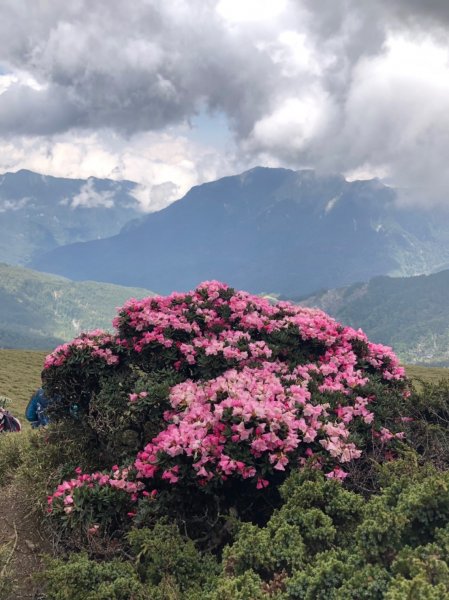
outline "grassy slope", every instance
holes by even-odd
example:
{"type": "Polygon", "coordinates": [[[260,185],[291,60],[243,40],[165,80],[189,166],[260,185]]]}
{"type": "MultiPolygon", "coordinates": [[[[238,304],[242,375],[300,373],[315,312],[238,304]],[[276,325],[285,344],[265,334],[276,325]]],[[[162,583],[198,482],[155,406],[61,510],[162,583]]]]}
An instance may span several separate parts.
{"type": "Polygon", "coordinates": [[[11,403],[8,407],[13,414],[19,418],[24,426],[26,424],[24,414],[26,406],[34,390],[40,386],[40,377],[46,352],[40,351],[6,350],[0,350],[0,395],[4,395],[11,399],[11,403]]]}

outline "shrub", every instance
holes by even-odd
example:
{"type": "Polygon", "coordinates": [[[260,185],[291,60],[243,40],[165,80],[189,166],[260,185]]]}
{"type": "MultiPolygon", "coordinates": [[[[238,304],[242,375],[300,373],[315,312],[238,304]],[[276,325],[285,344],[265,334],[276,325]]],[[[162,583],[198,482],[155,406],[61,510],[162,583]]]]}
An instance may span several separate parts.
{"type": "Polygon", "coordinates": [[[116,590],[126,589],[130,597],[160,600],[298,600],[330,599],[335,600],[406,600],[410,598],[441,599],[449,596],[449,474],[418,467],[410,477],[410,463],[406,460],[384,467],[384,481],[390,480],[383,491],[368,499],[343,487],[341,482],[327,478],[317,470],[292,473],[281,487],[282,503],[263,527],[237,520],[234,540],[224,548],[221,560],[201,551],[172,523],[159,521],[153,528],[133,529],[128,535],[127,560],[96,562],[82,555],[71,555],[68,561],[52,562],[44,577],[50,587],[49,599],[62,600],[81,597],[97,600],[103,587],[114,598],[122,598],[116,590]]]}
{"type": "MultiPolygon", "coordinates": [[[[83,474],[81,468],[76,469],[77,477],[65,481],[57,487],[56,492],[48,498],[50,512],[53,518],[57,520],[57,529],[62,533],[68,534],[72,544],[82,547],[86,544],[92,547],[92,542],[100,540],[109,541],[110,534],[116,537],[125,530],[125,523],[130,516],[134,516],[132,508],[137,499],[137,492],[143,485],[142,483],[129,481],[126,470],[120,470],[117,466],[108,474],[98,472],[91,474],[83,474]]],[[[98,550],[100,544],[94,543],[98,550]]]]}
{"type": "Polygon", "coordinates": [[[49,563],[42,578],[45,582],[46,599],[51,600],[150,600],[130,563],[117,560],[106,562],[97,562],[89,559],[86,554],[72,554],[68,561],[54,560],[49,563]]]}
{"type": "Polygon", "coordinates": [[[192,541],[181,536],[177,527],[173,524],[158,522],[153,529],[144,528],[132,530],[128,536],[132,555],[137,557],[137,570],[142,580],[152,589],[160,591],[169,584],[179,592],[180,596],[185,594],[194,598],[213,581],[218,573],[218,566],[215,560],[209,554],[201,554],[196,548],[192,541]]]}
{"type": "Polygon", "coordinates": [[[129,561],[117,559],[105,561],[92,560],[85,554],[70,554],[67,560],[51,560],[42,576],[48,600],[105,600],[110,598],[120,600],[167,600],[171,598],[175,600],[197,600],[215,580],[218,573],[218,565],[211,556],[203,556],[195,548],[192,542],[183,538],[175,526],[159,522],[152,530],[147,529],[133,530],[129,535],[129,561]]]}
{"type": "Polygon", "coordinates": [[[449,473],[429,472],[418,468],[414,478],[408,477],[408,464],[401,463],[407,476],[397,478],[398,464],[395,469],[396,475],[382,493],[368,500],[315,472],[313,479],[307,478],[306,473],[291,476],[283,486],[284,503],[262,529],[246,524],[242,525],[234,543],[226,548],[223,557],[222,572],[217,583],[218,589],[247,574],[261,578],[263,590],[270,590],[273,582],[277,582],[277,598],[311,600],[328,598],[342,600],[395,598],[443,598],[449,596],[449,512],[448,505],[449,473]],[[279,535],[283,542],[277,545],[276,538],[283,529],[288,535],[279,535]]]}
{"type": "MultiPolygon", "coordinates": [[[[128,301],[114,320],[115,334],[94,331],[60,347],[46,358],[44,374],[46,393],[54,399],[51,408],[53,421],[73,423],[89,443],[89,456],[107,470],[118,461],[123,465],[132,483],[142,481],[136,518],[141,525],[153,525],[164,513],[186,524],[188,535],[209,539],[206,544],[219,546],[226,542],[233,515],[263,525],[280,502],[278,488],[290,472],[310,463],[331,479],[345,479],[353,462],[364,462],[363,472],[368,472],[368,458],[392,458],[395,444],[403,437],[400,419],[408,394],[404,373],[390,349],[370,343],[362,332],[343,327],[321,311],[301,308],[284,301],[272,306],[265,300],[214,282],[206,282],[190,293],[128,301]],[[199,519],[207,515],[204,526],[198,526],[199,519]]],[[[64,506],[73,489],[69,486],[57,489],[56,501],[64,506]]],[[[98,493],[97,485],[84,480],[95,505],[98,493]]]]}
{"type": "Polygon", "coordinates": [[[440,468],[445,469],[449,468],[449,381],[443,380],[437,383],[420,381],[419,391],[414,393],[411,399],[408,418],[404,423],[404,428],[411,443],[424,460],[432,463],[440,468]]]}

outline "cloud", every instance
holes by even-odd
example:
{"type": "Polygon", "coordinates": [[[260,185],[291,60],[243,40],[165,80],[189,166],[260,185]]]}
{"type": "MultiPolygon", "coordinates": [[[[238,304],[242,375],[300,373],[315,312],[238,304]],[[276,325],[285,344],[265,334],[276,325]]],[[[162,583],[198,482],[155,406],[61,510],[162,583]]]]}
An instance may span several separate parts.
{"type": "Polygon", "coordinates": [[[0,98],[0,132],[7,133],[17,130],[21,133],[40,134],[66,131],[71,128],[92,129],[107,127],[128,135],[143,131],[154,131],[183,121],[196,113],[204,102],[213,109],[225,108],[236,123],[243,125],[251,106],[256,110],[263,97],[262,92],[268,78],[275,76],[275,69],[249,37],[240,29],[232,30],[216,10],[215,1],[182,0],[172,3],[142,1],[133,3],[132,9],[117,0],[90,2],[80,0],[65,7],[55,0],[35,10],[35,18],[31,20],[26,6],[12,0],[6,0],[7,9],[0,24],[0,58],[12,69],[21,69],[29,72],[45,87],[37,90],[15,83],[0,98]]]}
{"type": "Polygon", "coordinates": [[[25,198],[9,200],[11,199],[0,199],[0,213],[11,211],[17,211],[23,209],[32,199],[29,197],[23,197],[25,198]]]}
{"type": "Polygon", "coordinates": [[[137,0],[130,6],[118,0],[29,3],[3,0],[0,24],[0,117],[0,167],[6,163],[60,175],[126,177],[141,184],[136,193],[145,210],[155,210],[183,194],[189,186],[257,163],[351,173],[384,174],[416,203],[420,195],[429,203],[444,203],[447,182],[444,158],[449,152],[448,88],[449,74],[448,48],[449,4],[444,0],[344,0],[176,0],[172,2],[137,0]],[[227,122],[235,143],[226,149],[189,140],[189,127],[203,112],[227,122]]]}
{"type": "Polygon", "coordinates": [[[79,193],[74,196],[68,201],[70,208],[75,209],[79,207],[88,208],[99,208],[97,207],[112,208],[114,205],[114,191],[105,191],[99,192],[95,190],[95,181],[90,177],[85,184],[81,186],[79,193]]]}
{"type": "MultiPolygon", "coordinates": [[[[145,213],[157,210],[180,198],[194,185],[236,172],[239,168],[232,160],[232,152],[227,158],[213,148],[193,142],[183,135],[175,132],[162,134],[150,133],[135,134],[132,141],[115,134],[102,132],[86,134],[61,134],[50,137],[24,136],[6,140],[0,146],[0,172],[13,171],[23,168],[53,176],[87,179],[91,177],[127,180],[140,184],[134,189],[133,194],[145,213]]],[[[88,182],[80,196],[75,201],[77,205],[108,202],[108,197],[94,195],[93,182],[88,182]]]]}
{"type": "Polygon", "coordinates": [[[397,18],[399,23],[403,23],[404,19],[410,24],[420,29],[428,30],[429,25],[438,29],[444,28],[449,22],[449,4],[444,0],[427,0],[424,2],[421,0],[381,0],[385,13],[391,19],[397,18]]]}
{"type": "Polygon", "coordinates": [[[140,184],[132,191],[132,195],[138,200],[143,211],[148,212],[154,212],[164,208],[176,200],[180,198],[180,187],[171,181],[165,181],[165,182],[153,185],[149,184],[140,184]]]}
{"type": "Polygon", "coordinates": [[[314,149],[316,164],[320,164],[327,169],[338,171],[349,171],[364,168],[374,174],[382,173],[393,181],[396,186],[402,188],[401,202],[405,204],[418,203],[447,205],[447,191],[449,182],[445,161],[449,146],[449,51],[428,37],[417,42],[406,38],[392,36],[386,42],[384,52],[380,55],[361,60],[353,71],[351,84],[333,127],[334,135],[325,136],[327,150],[320,159],[318,147],[314,149]]]}

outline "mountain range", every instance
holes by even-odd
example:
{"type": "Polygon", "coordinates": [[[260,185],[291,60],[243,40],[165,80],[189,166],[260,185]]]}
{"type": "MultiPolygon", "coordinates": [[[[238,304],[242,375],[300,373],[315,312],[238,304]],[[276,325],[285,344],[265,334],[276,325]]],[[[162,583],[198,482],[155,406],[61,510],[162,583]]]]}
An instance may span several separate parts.
{"type": "Polygon", "coordinates": [[[203,280],[220,279],[234,286],[256,293],[274,292],[290,296],[310,294],[319,289],[340,287],[380,275],[406,276],[436,271],[449,267],[449,213],[398,208],[395,190],[376,180],[350,182],[339,176],[321,176],[310,170],[298,170],[259,168],[194,187],[181,199],[164,209],[134,221],[112,237],[57,247],[32,259],[29,265],[36,269],[63,275],[75,280],[93,280],[154,289],[161,293],[190,289],[203,280]]]}
{"type": "Polygon", "coordinates": [[[62,342],[70,340],[81,332],[98,328],[111,329],[111,322],[116,313],[116,309],[131,297],[140,298],[155,294],[149,290],[129,288],[108,284],[93,282],[74,282],[62,277],[40,273],[21,267],[16,267],[0,264],[0,348],[51,349],[62,342]]]}
{"type": "Polygon", "coordinates": [[[49,348],[78,334],[81,330],[109,327],[116,308],[129,297],[191,289],[203,280],[218,279],[251,292],[287,298],[309,305],[319,306],[344,323],[364,329],[373,341],[392,345],[403,361],[449,364],[449,244],[449,212],[398,207],[396,191],[377,180],[347,182],[342,176],[320,176],[315,171],[259,168],[194,187],[182,198],[165,209],[144,216],[133,194],[136,184],[128,181],[60,179],[25,171],[0,175],[0,261],[31,266],[48,274],[0,264],[0,347],[49,348]]]}
{"type": "Polygon", "coordinates": [[[26,170],[22,170],[15,173],[6,173],[0,176],[0,260],[10,264],[24,265],[43,253],[62,245],[111,236],[119,232],[122,227],[132,219],[140,217],[139,204],[132,195],[135,183],[128,181],[118,182],[106,179],[90,178],[86,180],[60,178],[45,176],[26,170]]]}

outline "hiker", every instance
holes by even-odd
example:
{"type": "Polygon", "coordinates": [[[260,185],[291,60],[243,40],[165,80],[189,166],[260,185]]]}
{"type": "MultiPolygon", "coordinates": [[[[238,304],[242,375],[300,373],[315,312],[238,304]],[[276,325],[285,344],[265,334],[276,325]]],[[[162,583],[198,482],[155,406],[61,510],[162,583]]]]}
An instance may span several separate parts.
{"type": "Polygon", "coordinates": [[[21,425],[19,420],[10,413],[4,407],[0,407],[0,433],[11,432],[21,432],[21,425]]]}
{"type": "Polygon", "coordinates": [[[47,425],[49,423],[49,419],[46,413],[46,409],[48,404],[48,399],[45,395],[43,388],[39,387],[32,396],[26,408],[25,415],[28,421],[30,421],[32,428],[36,428],[47,425]]]}

